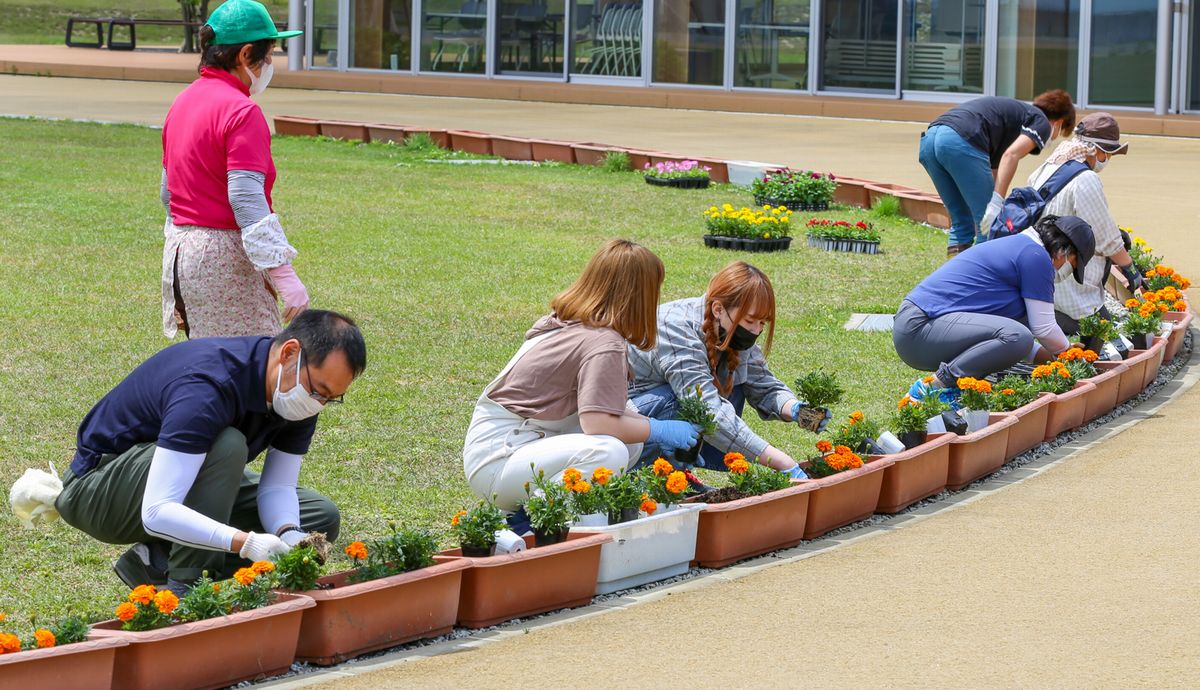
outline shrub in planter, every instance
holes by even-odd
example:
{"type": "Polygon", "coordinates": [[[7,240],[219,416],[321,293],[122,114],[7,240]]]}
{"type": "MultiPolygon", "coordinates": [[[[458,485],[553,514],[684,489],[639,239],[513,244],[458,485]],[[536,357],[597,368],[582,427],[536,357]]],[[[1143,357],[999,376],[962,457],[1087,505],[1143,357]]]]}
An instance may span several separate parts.
{"type": "Polygon", "coordinates": [[[495,532],[506,529],[507,523],[503,514],[491,501],[483,501],[468,510],[460,510],[451,520],[452,529],[458,540],[464,556],[475,557],[485,557],[490,555],[496,543],[495,532]]]}
{"type": "Polygon", "coordinates": [[[696,160],[686,160],[681,162],[665,161],[654,164],[646,163],[643,172],[647,183],[655,185],[683,188],[706,188],[710,185],[709,167],[700,165],[696,160]]]}
{"type": "Polygon", "coordinates": [[[674,466],[663,458],[657,458],[651,467],[645,467],[638,471],[636,478],[643,490],[639,509],[646,514],[652,514],[658,509],[659,505],[668,506],[681,502],[693,491],[684,472],[676,470],[674,466]]]}
{"type": "Polygon", "coordinates": [[[1162,327],[1162,314],[1168,310],[1160,309],[1154,302],[1146,301],[1140,304],[1136,311],[1131,311],[1121,327],[1121,332],[1129,338],[1133,345],[1134,349],[1146,350],[1150,347],[1153,336],[1159,333],[1162,327]]]}
{"type": "Polygon", "coordinates": [[[993,387],[989,408],[993,412],[1009,412],[1024,406],[1035,399],[1040,392],[1028,380],[1016,375],[1009,375],[999,380],[993,387]]]}
{"type": "Polygon", "coordinates": [[[774,206],[782,205],[794,210],[826,210],[832,201],[837,187],[836,178],[831,174],[825,174],[807,170],[797,171],[784,168],[766,174],[752,183],[751,190],[757,205],[768,204],[774,206]]]}
{"type": "Polygon", "coordinates": [[[843,220],[817,219],[809,219],[806,232],[809,245],[818,248],[829,251],[844,251],[858,253],[876,254],[881,240],[881,233],[873,224],[863,221],[851,222],[843,220]]]}
{"type": "Polygon", "coordinates": [[[433,556],[437,551],[437,539],[427,530],[415,528],[397,528],[394,522],[389,522],[390,535],[367,542],[356,541],[345,547],[344,552],[353,560],[355,570],[347,578],[348,583],[360,583],[384,578],[424,568],[434,564],[433,556]]]}
{"type": "Polygon", "coordinates": [[[675,451],[674,457],[675,461],[689,466],[696,464],[706,436],[715,433],[717,427],[715,415],[704,400],[700,386],[696,385],[692,390],[678,399],[676,415],[677,419],[696,425],[701,431],[700,438],[692,448],[675,451]]]}
{"type": "Polygon", "coordinates": [[[721,503],[748,497],[761,495],[786,488],[792,484],[787,474],[755,462],[749,462],[742,453],[732,452],[725,455],[723,461],[728,470],[732,486],[727,487],[705,494],[702,500],[707,503],[721,503]]]}
{"type": "Polygon", "coordinates": [[[1118,335],[1116,325],[1108,319],[1101,317],[1098,313],[1079,319],[1079,334],[1083,347],[1088,350],[1099,351],[1105,343],[1116,339],[1118,335]]]}
{"type": "Polygon", "coordinates": [[[817,442],[817,449],[821,454],[810,459],[806,472],[811,478],[816,479],[827,477],[845,471],[861,468],[864,464],[862,458],[847,446],[839,444],[835,445],[829,441],[823,439],[817,442]]]}
{"type": "MultiPolygon", "coordinates": [[[[910,396],[906,395],[899,401],[896,412],[892,416],[891,426],[899,440],[910,450],[925,442],[927,437],[929,420],[940,415],[949,408],[948,404],[942,401],[935,390],[919,401],[913,400],[910,396]]],[[[934,377],[928,377],[930,381],[934,377]]]]}
{"type": "Polygon", "coordinates": [[[830,440],[834,446],[844,446],[856,452],[871,452],[874,448],[874,442],[880,431],[879,425],[875,422],[867,419],[861,411],[854,411],[848,417],[846,422],[830,435],[830,440]]]}
{"type": "Polygon", "coordinates": [[[1048,364],[1040,365],[1034,368],[1030,375],[1031,384],[1039,392],[1048,392],[1058,394],[1064,393],[1075,387],[1077,380],[1071,372],[1062,361],[1057,360],[1048,364]]]}
{"type": "Polygon", "coordinates": [[[536,546],[543,546],[560,542],[566,539],[570,527],[578,517],[572,504],[571,491],[559,483],[548,481],[543,470],[538,470],[534,479],[532,493],[530,483],[526,483],[525,490],[529,496],[524,506],[534,533],[536,546]]]}
{"type": "MultiPolygon", "coordinates": [[[[1188,310],[1188,305],[1182,292],[1176,287],[1169,285],[1156,291],[1145,290],[1141,296],[1142,300],[1153,303],[1159,308],[1160,314],[1169,311],[1184,312],[1188,310]]],[[[1127,300],[1126,304],[1128,308],[1130,301],[1134,303],[1131,309],[1138,309],[1137,300],[1127,300]]]]}
{"type": "Polygon", "coordinates": [[[991,397],[993,390],[990,382],[969,377],[962,377],[957,380],[956,384],[961,392],[962,416],[968,421],[968,434],[987,426],[991,397]]]}
{"type": "Polygon", "coordinates": [[[806,405],[800,408],[798,415],[800,426],[815,433],[832,406],[841,401],[844,391],[839,384],[835,373],[827,373],[823,371],[814,371],[796,379],[793,387],[806,405]]]}
{"type": "MultiPolygon", "coordinates": [[[[38,628],[27,638],[23,640],[17,635],[0,631],[0,655],[13,654],[26,650],[47,649],[82,642],[88,637],[88,625],[80,616],[70,616],[46,628],[38,628]]],[[[0,623],[5,622],[5,615],[0,612],[0,623]]]]}

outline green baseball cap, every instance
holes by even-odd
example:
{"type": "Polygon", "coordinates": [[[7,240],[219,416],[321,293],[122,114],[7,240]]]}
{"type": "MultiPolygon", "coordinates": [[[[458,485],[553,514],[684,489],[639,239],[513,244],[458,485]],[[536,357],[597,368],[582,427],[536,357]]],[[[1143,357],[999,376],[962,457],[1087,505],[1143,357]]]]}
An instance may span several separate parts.
{"type": "Polygon", "coordinates": [[[228,0],[215,9],[209,16],[207,23],[213,30],[215,35],[212,45],[230,45],[250,43],[265,39],[285,39],[301,35],[303,31],[278,31],[272,18],[263,4],[254,0],[228,0]]]}

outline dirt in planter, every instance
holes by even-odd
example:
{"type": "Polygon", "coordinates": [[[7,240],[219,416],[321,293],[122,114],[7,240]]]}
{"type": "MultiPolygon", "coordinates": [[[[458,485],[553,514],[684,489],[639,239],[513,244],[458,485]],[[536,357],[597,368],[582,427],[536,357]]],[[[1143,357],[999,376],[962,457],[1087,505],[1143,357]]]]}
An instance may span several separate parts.
{"type": "Polygon", "coordinates": [[[714,503],[724,503],[750,497],[755,495],[740,491],[737,487],[732,486],[728,486],[705,493],[688,500],[693,502],[714,503]]]}

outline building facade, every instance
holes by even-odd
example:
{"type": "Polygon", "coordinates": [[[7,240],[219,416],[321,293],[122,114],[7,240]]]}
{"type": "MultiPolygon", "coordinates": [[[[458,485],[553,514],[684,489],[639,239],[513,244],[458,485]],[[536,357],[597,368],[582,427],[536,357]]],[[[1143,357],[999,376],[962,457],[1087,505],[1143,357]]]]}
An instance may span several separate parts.
{"type": "Polygon", "coordinates": [[[306,28],[304,65],[307,69],[448,75],[469,79],[510,79],[597,85],[646,86],[768,93],[847,95],[922,101],[960,101],[980,94],[1010,96],[1028,100],[1047,88],[1065,88],[1085,107],[1164,113],[1200,113],[1200,10],[1193,1],[1153,0],[308,0],[305,6],[293,6],[294,15],[302,12],[306,28]]]}

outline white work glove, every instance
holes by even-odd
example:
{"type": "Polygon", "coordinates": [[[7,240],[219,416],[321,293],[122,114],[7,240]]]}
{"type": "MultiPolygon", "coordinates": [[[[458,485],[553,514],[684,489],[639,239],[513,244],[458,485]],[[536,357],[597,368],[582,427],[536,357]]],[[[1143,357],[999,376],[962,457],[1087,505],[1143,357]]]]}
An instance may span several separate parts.
{"type": "Polygon", "coordinates": [[[239,556],[250,561],[269,561],[273,556],[286,554],[292,548],[276,535],[250,532],[239,552],[239,556]]]}
{"type": "Polygon", "coordinates": [[[992,224],[1003,207],[1004,198],[994,190],[980,225],[980,232],[985,238],[989,236],[992,224]]]}
{"type": "Polygon", "coordinates": [[[308,533],[295,529],[291,529],[280,535],[280,539],[290,548],[294,547],[309,536],[308,533]]]}

